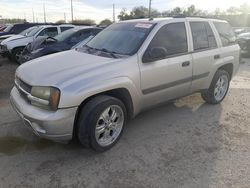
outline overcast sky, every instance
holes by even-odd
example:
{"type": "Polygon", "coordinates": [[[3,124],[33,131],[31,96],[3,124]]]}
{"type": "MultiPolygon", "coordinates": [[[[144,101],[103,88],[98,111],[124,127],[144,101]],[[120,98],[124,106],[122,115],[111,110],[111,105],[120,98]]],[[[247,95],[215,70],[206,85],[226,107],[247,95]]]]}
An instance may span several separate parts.
{"type": "MultiPolygon", "coordinates": [[[[66,15],[66,19],[69,20],[71,19],[70,8],[70,0],[0,0],[0,15],[4,18],[26,18],[30,23],[33,19],[32,12],[32,8],[34,11],[35,19],[42,23],[43,19],[43,3],[45,4],[47,21],[55,22],[55,21],[64,19],[64,12],[66,15]]],[[[148,0],[73,0],[74,14],[74,19],[84,19],[88,18],[96,20],[98,22],[106,18],[112,19],[112,5],[114,2],[116,9],[116,15],[118,15],[121,9],[125,8],[129,10],[136,6],[144,6],[148,7],[148,0]]],[[[198,8],[210,11],[216,10],[214,9],[218,8],[224,10],[232,6],[239,6],[245,2],[248,2],[248,0],[152,0],[152,8],[155,8],[161,11],[168,10],[177,6],[184,7],[194,4],[198,8]]]]}

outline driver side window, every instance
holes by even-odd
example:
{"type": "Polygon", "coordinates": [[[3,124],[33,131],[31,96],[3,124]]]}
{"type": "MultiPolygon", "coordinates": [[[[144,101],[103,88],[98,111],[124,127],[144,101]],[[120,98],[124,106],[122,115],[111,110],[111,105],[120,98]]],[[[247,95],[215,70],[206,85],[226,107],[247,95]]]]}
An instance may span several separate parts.
{"type": "Polygon", "coordinates": [[[153,49],[157,48],[161,48],[165,50],[166,52],[166,57],[181,54],[188,52],[188,47],[186,29],[185,24],[184,22],[180,22],[178,23],[171,23],[164,26],[160,29],[159,30],[154,37],[148,47],[144,55],[143,59],[150,59],[151,54],[150,53],[154,52],[153,49]]]}

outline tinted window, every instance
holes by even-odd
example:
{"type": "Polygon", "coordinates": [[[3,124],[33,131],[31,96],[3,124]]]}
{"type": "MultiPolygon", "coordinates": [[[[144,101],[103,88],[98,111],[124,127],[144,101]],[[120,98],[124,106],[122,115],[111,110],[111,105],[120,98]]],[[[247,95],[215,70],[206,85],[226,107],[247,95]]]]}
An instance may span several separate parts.
{"type": "Polygon", "coordinates": [[[233,30],[229,24],[227,23],[218,22],[214,22],[214,24],[220,36],[223,46],[227,46],[233,44],[237,43],[236,42],[236,39],[235,34],[233,30]]]}
{"type": "Polygon", "coordinates": [[[72,29],[74,27],[59,27],[61,28],[61,32],[63,32],[69,29],[72,29]]]}
{"type": "Polygon", "coordinates": [[[30,27],[27,25],[14,25],[14,26],[11,31],[13,33],[17,34],[30,27]]]}
{"type": "Polygon", "coordinates": [[[102,29],[96,28],[94,29],[93,30],[93,35],[95,35],[99,33],[101,30],[102,32],[102,29]]]}
{"type": "Polygon", "coordinates": [[[38,36],[44,36],[53,37],[57,35],[58,33],[57,28],[55,27],[49,27],[51,28],[46,28],[40,32],[38,36]]]}
{"type": "Polygon", "coordinates": [[[215,37],[212,30],[210,26],[207,22],[191,22],[190,24],[192,33],[194,49],[195,51],[197,50],[201,50],[206,49],[213,48],[217,46],[216,42],[215,37]]]}
{"type": "Polygon", "coordinates": [[[185,53],[186,52],[188,52],[188,48],[186,31],[185,24],[183,23],[171,23],[173,24],[168,24],[162,27],[157,33],[154,37],[149,46],[147,50],[148,51],[149,51],[153,48],[158,47],[162,47],[166,49],[167,53],[168,56],[185,53]]]}

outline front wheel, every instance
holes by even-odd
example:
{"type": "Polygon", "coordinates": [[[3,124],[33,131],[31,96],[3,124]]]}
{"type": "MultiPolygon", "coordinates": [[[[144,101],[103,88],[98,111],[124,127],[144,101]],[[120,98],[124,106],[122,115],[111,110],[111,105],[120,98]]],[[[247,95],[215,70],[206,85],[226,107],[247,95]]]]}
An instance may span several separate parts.
{"type": "Polygon", "coordinates": [[[123,103],[118,99],[113,97],[107,96],[99,96],[94,98],[85,105],[81,111],[77,123],[77,136],[81,144],[85,146],[89,146],[96,151],[101,152],[105,151],[109,149],[115,145],[121,136],[125,125],[127,120],[127,114],[126,109],[123,103]]]}
{"type": "Polygon", "coordinates": [[[23,48],[22,47],[14,49],[12,53],[12,57],[15,62],[19,64],[21,64],[21,57],[23,50],[23,48]]]}
{"type": "Polygon", "coordinates": [[[230,82],[230,77],[228,72],[224,70],[218,70],[215,74],[211,84],[209,88],[201,93],[202,98],[208,103],[211,104],[217,104],[223,101],[228,91],[230,82]]]}

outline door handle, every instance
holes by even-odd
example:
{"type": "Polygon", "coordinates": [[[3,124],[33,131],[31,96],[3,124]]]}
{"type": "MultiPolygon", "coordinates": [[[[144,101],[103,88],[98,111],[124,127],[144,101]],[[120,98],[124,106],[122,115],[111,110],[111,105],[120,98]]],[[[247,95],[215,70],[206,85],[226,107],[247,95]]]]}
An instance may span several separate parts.
{"type": "Polygon", "coordinates": [[[220,59],[220,55],[218,54],[214,56],[214,59],[220,59]]]}
{"type": "Polygon", "coordinates": [[[182,67],[186,67],[190,65],[190,61],[186,61],[182,63],[182,67]]]}

